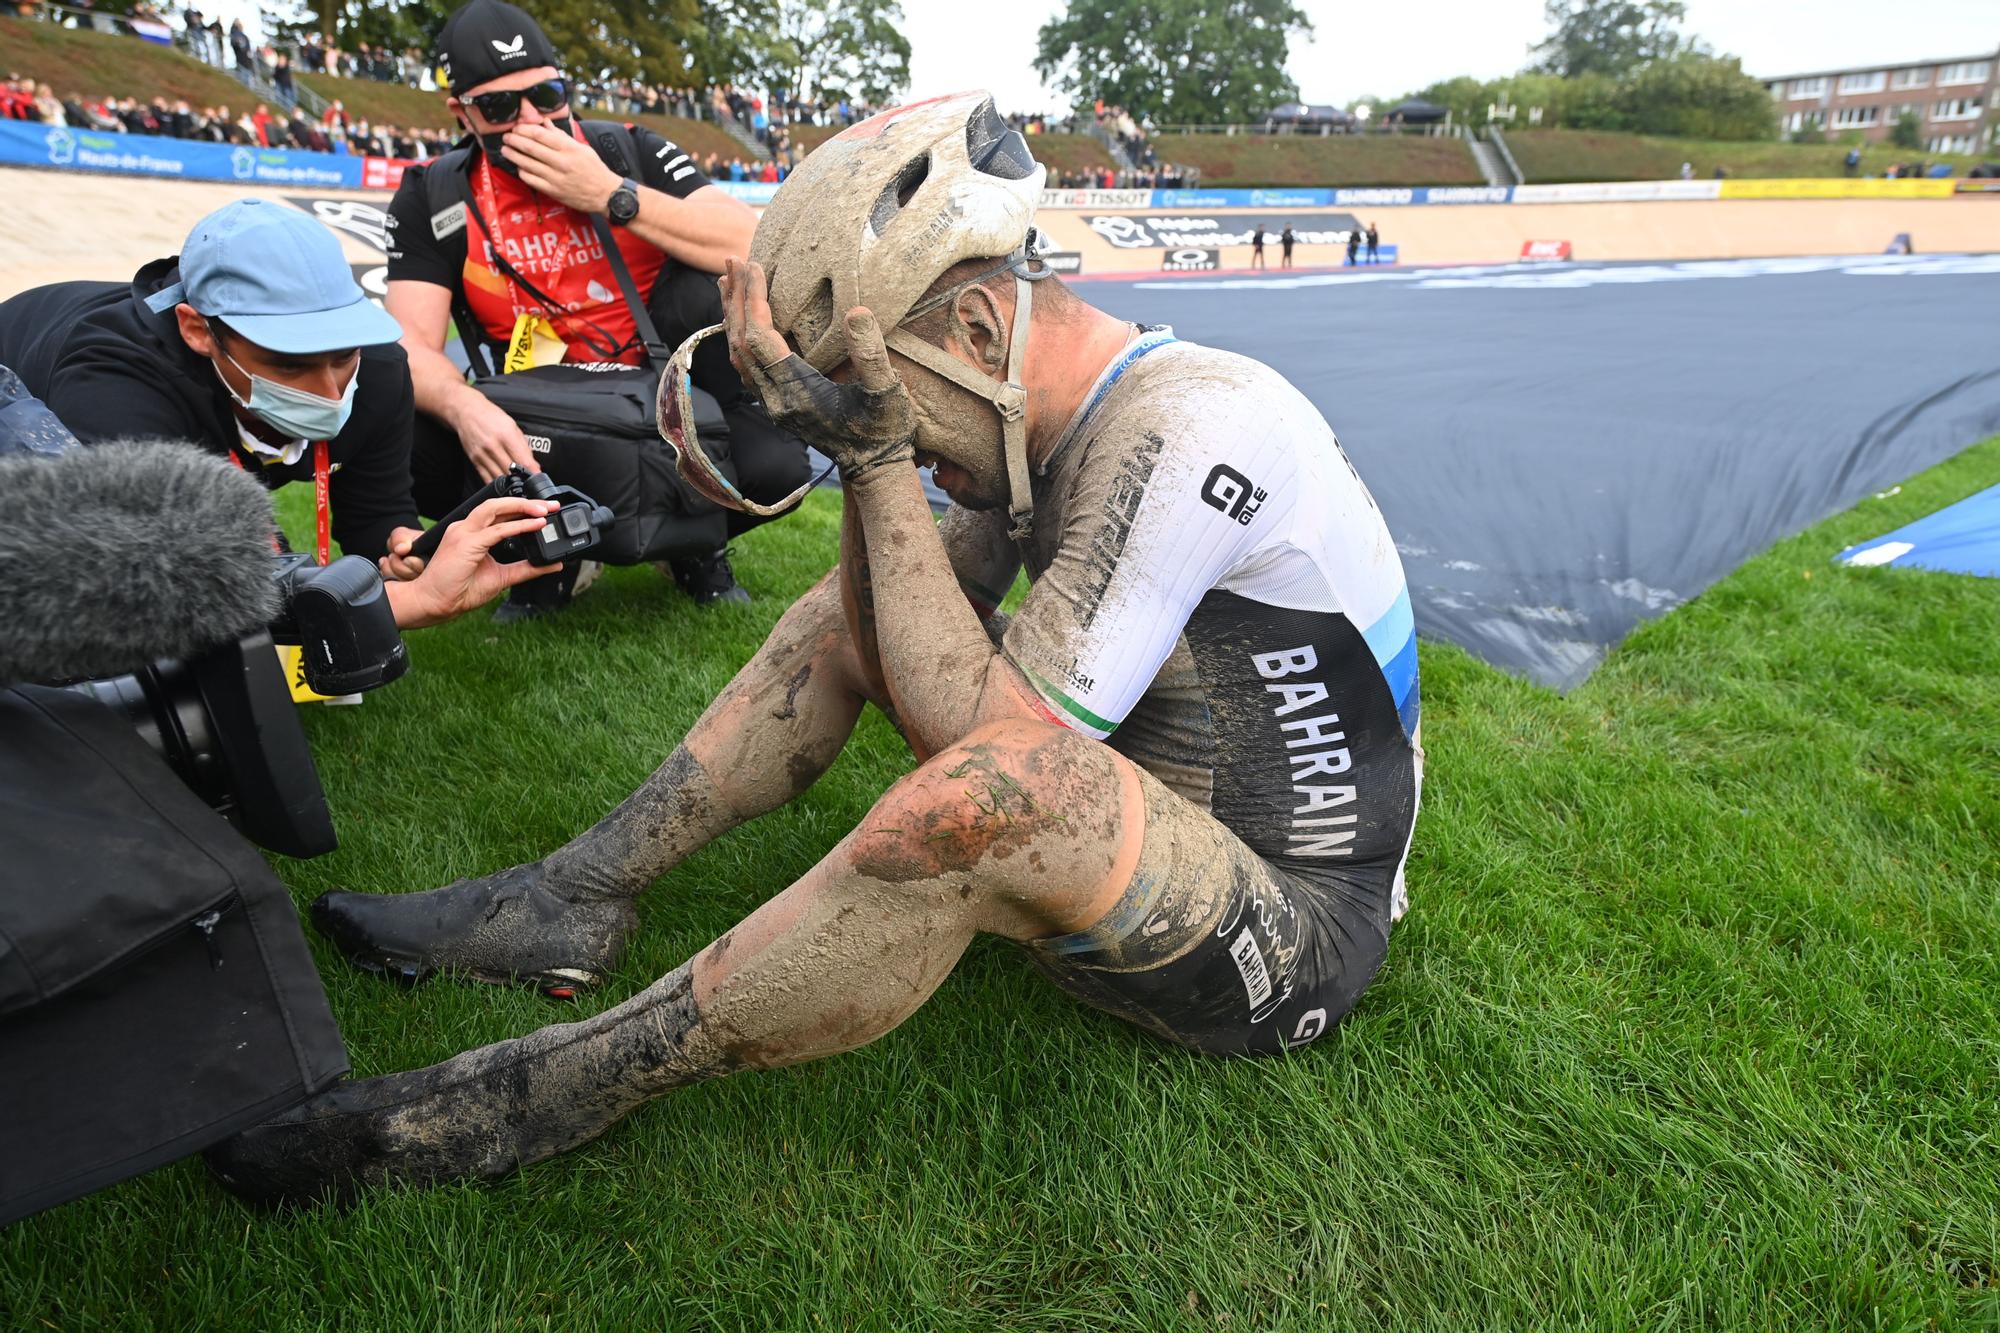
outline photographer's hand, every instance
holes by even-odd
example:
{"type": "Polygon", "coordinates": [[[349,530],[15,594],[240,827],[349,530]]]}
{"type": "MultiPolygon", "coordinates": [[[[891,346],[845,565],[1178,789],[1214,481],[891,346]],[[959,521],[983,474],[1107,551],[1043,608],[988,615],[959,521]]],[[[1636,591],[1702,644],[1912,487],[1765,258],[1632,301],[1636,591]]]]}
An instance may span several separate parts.
{"type": "Polygon", "coordinates": [[[452,422],[464,451],[484,482],[506,473],[510,465],[519,464],[531,472],[542,471],[520,427],[507,413],[468,386],[457,406],[452,422]]]}
{"type": "Polygon", "coordinates": [[[508,538],[535,532],[559,506],[556,502],[513,497],[484,500],[466,518],[450,526],[421,576],[409,582],[392,582],[385,586],[400,629],[412,629],[442,623],[486,603],[505,589],[533,578],[558,571],[559,565],[501,564],[490,558],[491,547],[508,538]]]}
{"type": "Polygon", "coordinates": [[[413,543],[424,535],[421,529],[399,527],[392,530],[388,539],[388,553],[379,560],[378,567],[385,580],[396,581],[408,581],[420,576],[425,566],[424,560],[410,554],[413,543]]]}

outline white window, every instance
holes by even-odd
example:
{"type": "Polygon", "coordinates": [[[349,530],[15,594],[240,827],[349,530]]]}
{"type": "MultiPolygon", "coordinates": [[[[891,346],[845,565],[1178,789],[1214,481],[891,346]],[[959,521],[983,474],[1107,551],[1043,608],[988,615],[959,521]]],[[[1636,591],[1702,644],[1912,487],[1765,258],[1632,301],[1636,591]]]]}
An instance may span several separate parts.
{"type": "Polygon", "coordinates": [[[1940,86],[1984,83],[1991,74],[1991,63],[1986,61],[1955,64],[1943,67],[1940,71],[1938,81],[1940,86]]]}
{"type": "Polygon", "coordinates": [[[1827,78],[1821,78],[1794,80],[1791,85],[1791,100],[1797,100],[1813,97],[1820,97],[1825,94],[1827,86],[1827,78]]]}
{"type": "Polygon", "coordinates": [[[1843,75],[1839,80],[1838,91],[1843,94],[1862,94],[1882,91],[1886,87],[1887,75],[1882,71],[1843,75]]]}
{"type": "Polygon", "coordinates": [[[1833,123],[1835,128],[1840,129],[1873,127],[1879,123],[1879,107],[1873,106],[1847,107],[1838,109],[1833,123]]]}
{"type": "Polygon", "coordinates": [[[1957,153],[1968,154],[1977,151],[1976,136],[1940,136],[1929,140],[1928,151],[1935,153],[1957,153]]]}
{"type": "Polygon", "coordinates": [[[1893,78],[1892,86],[1899,90],[1928,86],[1932,69],[1928,67],[1897,70],[1893,78]]]}
{"type": "Polygon", "coordinates": [[[1974,120],[1978,119],[1982,108],[1981,98],[1957,99],[1937,102],[1933,108],[1931,119],[1935,122],[1974,120]]]}

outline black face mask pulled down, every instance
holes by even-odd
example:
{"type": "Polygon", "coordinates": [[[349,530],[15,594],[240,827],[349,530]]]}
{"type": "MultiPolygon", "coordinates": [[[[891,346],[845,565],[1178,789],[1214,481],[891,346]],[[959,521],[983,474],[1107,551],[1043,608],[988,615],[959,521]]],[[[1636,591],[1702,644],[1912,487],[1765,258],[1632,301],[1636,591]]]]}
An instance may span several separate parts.
{"type": "MultiPolygon", "coordinates": [[[[507,129],[486,133],[478,133],[477,137],[486,156],[493,166],[518,177],[520,173],[517,164],[508,158],[502,151],[506,134],[515,127],[510,125],[507,129]]],[[[568,115],[545,122],[564,135],[574,135],[573,118],[568,115]]]]}

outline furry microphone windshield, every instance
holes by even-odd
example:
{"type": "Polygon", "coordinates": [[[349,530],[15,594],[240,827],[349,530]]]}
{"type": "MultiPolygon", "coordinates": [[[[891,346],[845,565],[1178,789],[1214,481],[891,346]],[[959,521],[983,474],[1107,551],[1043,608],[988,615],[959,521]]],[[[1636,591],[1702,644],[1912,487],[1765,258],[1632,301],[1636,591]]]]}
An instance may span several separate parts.
{"type": "Polygon", "coordinates": [[[278,609],[272,571],[274,520],[269,496],[257,482],[224,460],[182,443],[120,442],[73,449],[63,455],[0,458],[0,684],[55,681],[120,674],[157,658],[187,656],[263,627],[278,609]]]}

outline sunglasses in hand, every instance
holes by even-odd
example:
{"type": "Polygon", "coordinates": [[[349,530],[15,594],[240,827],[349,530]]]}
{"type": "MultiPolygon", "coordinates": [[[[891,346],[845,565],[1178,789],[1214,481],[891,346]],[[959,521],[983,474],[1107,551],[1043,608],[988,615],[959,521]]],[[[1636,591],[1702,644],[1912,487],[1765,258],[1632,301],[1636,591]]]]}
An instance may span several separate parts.
{"type": "Polygon", "coordinates": [[[488,123],[495,125],[510,124],[518,119],[523,98],[545,115],[562,108],[568,104],[568,91],[565,79],[555,78],[521,89],[472,94],[465,99],[475,106],[488,123]]]}

